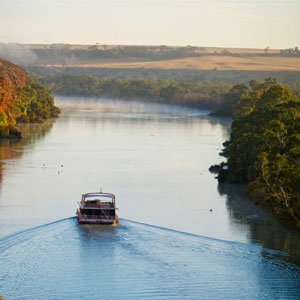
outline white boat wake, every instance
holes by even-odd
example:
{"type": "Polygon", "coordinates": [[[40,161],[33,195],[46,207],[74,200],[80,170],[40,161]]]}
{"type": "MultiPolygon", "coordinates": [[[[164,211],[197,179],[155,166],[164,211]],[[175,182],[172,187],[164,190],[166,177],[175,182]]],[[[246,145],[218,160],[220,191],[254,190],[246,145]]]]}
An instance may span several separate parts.
{"type": "Polygon", "coordinates": [[[78,224],[76,218],[69,218],[19,233],[0,240],[0,259],[1,263],[0,284],[0,295],[7,299],[206,299],[295,299],[299,296],[300,284],[299,280],[300,268],[284,260],[285,254],[256,246],[207,238],[143,224],[122,219],[118,227],[101,227],[78,224]]]}

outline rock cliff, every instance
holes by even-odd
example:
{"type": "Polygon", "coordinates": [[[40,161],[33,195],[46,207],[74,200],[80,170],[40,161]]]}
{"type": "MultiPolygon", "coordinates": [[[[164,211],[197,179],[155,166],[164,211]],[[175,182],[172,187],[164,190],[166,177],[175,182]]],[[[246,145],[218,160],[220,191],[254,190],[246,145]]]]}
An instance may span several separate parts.
{"type": "Polygon", "coordinates": [[[29,77],[27,73],[23,68],[8,61],[4,60],[0,58],[0,113],[6,111],[9,104],[14,100],[19,89],[23,88],[27,85],[29,81],[29,77]]]}
{"type": "Polygon", "coordinates": [[[50,90],[32,79],[23,68],[8,61],[0,59],[0,138],[9,138],[22,137],[16,126],[19,123],[41,123],[45,120],[59,115],[60,109],[55,106],[53,97],[50,90]]]}

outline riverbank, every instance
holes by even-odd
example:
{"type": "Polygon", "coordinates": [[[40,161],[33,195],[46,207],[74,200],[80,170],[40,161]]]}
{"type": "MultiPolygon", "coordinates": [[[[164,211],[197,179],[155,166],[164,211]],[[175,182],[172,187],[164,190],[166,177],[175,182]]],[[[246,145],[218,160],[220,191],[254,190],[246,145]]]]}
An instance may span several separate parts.
{"type": "Polygon", "coordinates": [[[232,108],[233,120],[230,139],[225,145],[221,155],[227,158],[227,162],[220,165],[218,178],[219,182],[246,184],[250,198],[268,208],[275,216],[300,229],[300,212],[299,208],[300,200],[299,188],[298,184],[300,176],[299,168],[300,154],[299,138],[300,126],[300,103],[299,92],[294,93],[274,80],[262,83],[253,82],[248,86],[235,86],[227,96],[228,100],[232,101],[232,108]]]}

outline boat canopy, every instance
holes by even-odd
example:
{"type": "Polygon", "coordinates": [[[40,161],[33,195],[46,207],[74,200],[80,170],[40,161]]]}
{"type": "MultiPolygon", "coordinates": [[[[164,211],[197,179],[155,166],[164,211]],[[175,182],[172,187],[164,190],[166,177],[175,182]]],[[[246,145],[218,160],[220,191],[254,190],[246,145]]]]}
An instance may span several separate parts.
{"type": "Polygon", "coordinates": [[[94,192],[96,193],[91,193],[83,194],[82,197],[87,200],[99,199],[104,198],[109,198],[113,200],[114,202],[115,198],[115,195],[110,193],[101,193],[97,192],[99,193],[94,192]],[[92,199],[87,199],[90,198],[92,199]]]}

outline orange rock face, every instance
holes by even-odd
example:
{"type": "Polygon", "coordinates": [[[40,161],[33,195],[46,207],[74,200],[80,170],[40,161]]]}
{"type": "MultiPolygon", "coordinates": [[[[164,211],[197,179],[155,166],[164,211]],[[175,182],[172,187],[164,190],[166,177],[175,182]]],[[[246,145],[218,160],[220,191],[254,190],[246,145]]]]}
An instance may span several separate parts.
{"type": "Polygon", "coordinates": [[[23,68],[8,61],[4,60],[0,58],[0,113],[6,110],[9,104],[14,100],[19,89],[23,88],[28,84],[29,78],[27,72],[23,68]]]}

